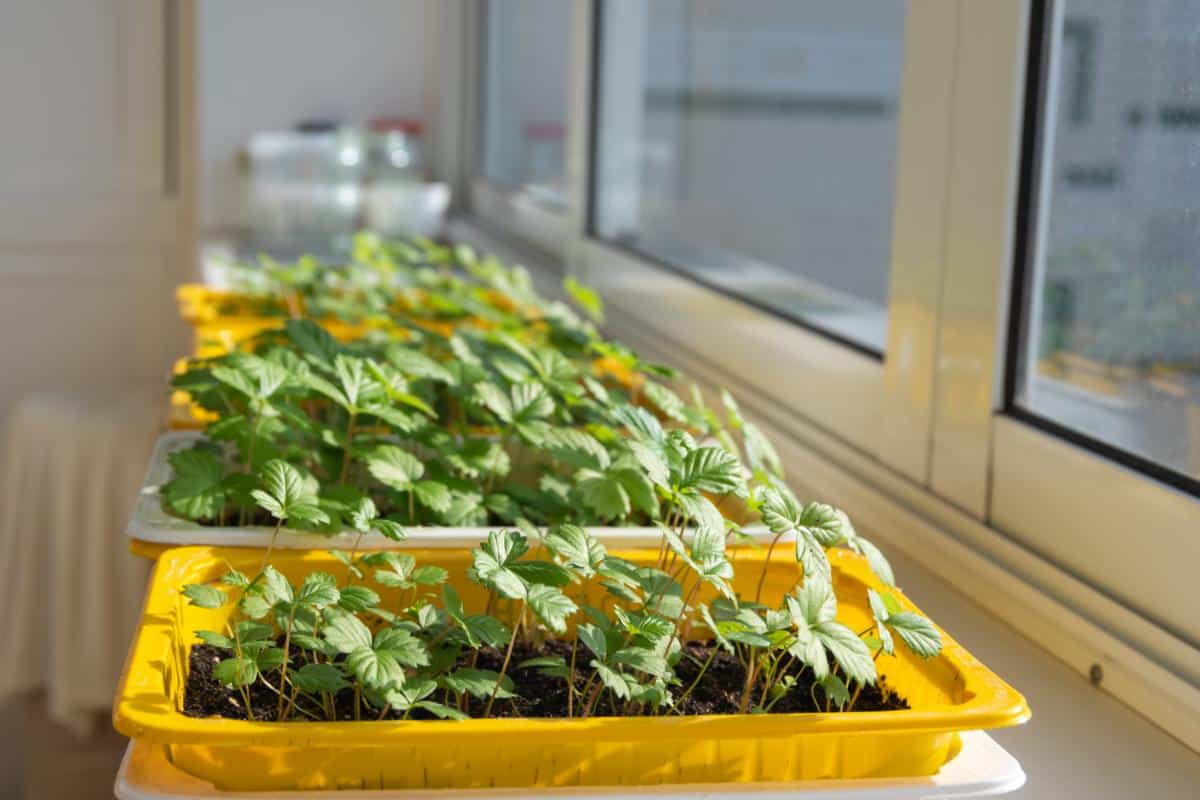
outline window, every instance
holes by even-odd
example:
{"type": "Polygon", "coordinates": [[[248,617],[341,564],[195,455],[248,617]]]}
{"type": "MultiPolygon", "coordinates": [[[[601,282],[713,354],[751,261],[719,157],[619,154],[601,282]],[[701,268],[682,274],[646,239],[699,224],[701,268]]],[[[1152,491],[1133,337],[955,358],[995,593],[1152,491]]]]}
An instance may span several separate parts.
{"type": "Polygon", "coordinates": [[[871,352],[882,353],[886,338],[900,81],[906,5],[898,2],[754,0],[750,2],[609,0],[602,3],[593,228],[596,234],[775,314],[785,316],[871,352]]]}
{"type": "Polygon", "coordinates": [[[570,53],[571,3],[560,0],[491,0],[483,5],[485,15],[482,174],[484,178],[527,197],[541,205],[559,209],[565,207],[565,140],[570,53]]]}
{"type": "Polygon", "coordinates": [[[1019,324],[1021,339],[1012,385],[1014,411],[1062,430],[1086,443],[1108,449],[1180,486],[1200,488],[1200,97],[1200,21],[1197,4],[1156,0],[1135,4],[1065,0],[1052,19],[1034,169],[1037,185],[1036,218],[1027,238],[1019,324]]]}

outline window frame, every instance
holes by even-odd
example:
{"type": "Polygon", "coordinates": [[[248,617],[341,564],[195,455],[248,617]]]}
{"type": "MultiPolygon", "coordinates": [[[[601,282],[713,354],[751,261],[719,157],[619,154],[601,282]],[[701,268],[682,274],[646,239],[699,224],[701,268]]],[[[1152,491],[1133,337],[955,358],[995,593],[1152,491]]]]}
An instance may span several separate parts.
{"type": "MultiPolygon", "coordinates": [[[[594,237],[590,224],[595,159],[601,0],[574,0],[567,123],[567,210],[541,229],[493,187],[467,180],[466,209],[474,222],[553,255],[564,271],[596,286],[607,299],[612,334],[732,385],[747,409],[779,423],[786,450],[821,479],[810,488],[873,521],[876,535],[928,566],[1051,649],[1075,648],[1061,657],[1086,676],[1103,666],[1104,686],[1195,747],[1200,747],[1200,643],[1135,598],[1121,597],[1045,543],[1045,532],[1073,528],[1113,555],[1130,534],[1114,503],[1136,504],[1140,528],[1151,533],[1164,557],[1134,559],[1127,579],[1135,585],[1188,586],[1171,577],[1170,555],[1181,530],[1200,529],[1200,500],[1029,418],[1012,403],[1021,310],[1018,279],[1027,266],[1035,202],[1031,187],[1037,101],[1030,91],[1041,67],[1030,43],[1054,10],[1049,0],[979,3],[972,0],[911,0],[906,22],[892,240],[888,335],[883,361],[732,297],[641,255],[594,237]]],[[[473,115],[480,82],[477,46],[479,0],[450,0],[463,6],[466,23],[453,32],[468,67],[463,107],[473,115]]],[[[477,127],[470,118],[456,174],[472,176],[477,127]]]]}
{"type": "MultiPolygon", "coordinates": [[[[486,68],[487,15],[486,0],[457,0],[458,9],[442,9],[447,17],[460,17],[447,25],[449,36],[442,39],[463,57],[463,95],[447,125],[457,127],[463,140],[456,171],[460,177],[458,210],[466,212],[494,231],[527,244],[559,260],[565,259],[572,233],[570,208],[572,204],[570,176],[566,176],[567,198],[566,208],[557,208],[534,201],[518,189],[487,178],[483,173],[484,99],[487,88],[484,72],[486,68]]],[[[572,75],[576,72],[579,35],[588,35],[590,26],[580,13],[586,12],[579,2],[572,2],[570,43],[572,75]]],[[[573,137],[579,136],[579,129],[573,129],[570,118],[571,91],[567,93],[567,127],[565,151],[570,154],[573,137]]]]}

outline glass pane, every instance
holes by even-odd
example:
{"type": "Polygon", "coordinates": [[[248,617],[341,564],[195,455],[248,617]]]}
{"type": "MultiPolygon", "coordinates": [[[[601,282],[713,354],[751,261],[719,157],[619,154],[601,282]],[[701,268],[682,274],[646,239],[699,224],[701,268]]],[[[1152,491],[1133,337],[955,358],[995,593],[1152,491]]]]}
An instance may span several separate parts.
{"type": "Polygon", "coordinates": [[[1067,0],[1050,28],[1053,50],[1040,146],[1042,191],[1028,305],[1024,367],[1017,389],[1017,403],[1029,411],[1185,475],[1200,477],[1200,3],[1195,0],[1147,0],[1137,3],[1067,0]]]}
{"type": "Polygon", "coordinates": [[[565,142],[572,3],[561,0],[490,0],[484,4],[486,23],[484,90],[484,139],[482,172],[486,178],[553,207],[564,207],[565,142]]]}
{"type": "Polygon", "coordinates": [[[598,235],[632,248],[747,301],[818,328],[868,350],[883,352],[886,337],[892,214],[905,3],[892,0],[865,1],[723,0],[609,0],[603,3],[597,173],[594,227],[598,235]]]}

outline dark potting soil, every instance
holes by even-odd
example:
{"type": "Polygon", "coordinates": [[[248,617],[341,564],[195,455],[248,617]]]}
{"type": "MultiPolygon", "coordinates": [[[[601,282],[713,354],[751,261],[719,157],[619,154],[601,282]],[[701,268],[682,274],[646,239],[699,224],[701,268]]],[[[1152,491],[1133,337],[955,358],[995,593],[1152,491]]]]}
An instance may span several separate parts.
{"type": "MultiPolygon", "coordinates": [[[[495,702],[492,717],[567,717],[568,694],[565,680],[544,675],[537,668],[516,669],[526,659],[542,656],[562,656],[569,664],[571,653],[570,643],[551,641],[536,647],[519,642],[514,648],[508,671],[516,697],[495,702]]],[[[214,666],[228,653],[211,645],[193,645],[183,711],[191,717],[217,716],[235,719],[248,719],[241,691],[223,686],[212,676],[214,666]]],[[[736,714],[746,675],[742,664],[730,654],[718,650],[704,677],[676,709],[684,715],[736,714]]],[[[824,711],[824,694],[814,687],[810,672],[801,673],[792,689],[772,707],[770,714],[824,711]]],[[[881,683],[863,688],[853,707],[857,711],[880,711],[908,709],[908,703],[881,683]]],[[[713,650],[708,643],[689,643],[675,671],[682,684],[673,690],[677,700],[692,682],[713,650]]],[[[260,679],[249,690],[255,720],[276,720],[279,696],[260,679]]],[[[348,689],[335,695],[335,709],[339,720],[354,720],[354,692],[348,689]]],[[[476,668],[499,671],[505,653],[487,647],[479,652],[476,668]]],[[[584,651],[577,656],[576,687],[582,691],[591,671],[586,665],[591,657],[584,651]]],[[[608,692],[592,716],[610,716],[621,713],[619,707],[610,706],[608,692]]],[[[471,698],[465,712],[481,717],[487,701],[471,698]]],[[[453,697],[444,697],[440,690],[427,699],[454,705],[453,697]]],[[[264,672],[265,680],[278,687],[278,670],[264,672]]],[[[361,719],[375,719],[379,712],[373,712],[363,704],[361,719]]],[[[433,715],[417,710],[410,718],[430,719],[433,715]]],[[[390,710],[382,719],[399,719],[402,715],[390,710]]],[[[292,718],[303,721],[310,718],[298,712],[292,718]]],[[[578,716],[580,700],[577,696],[574,711],[578,716]]],[[[459,664],[467,667],[470,653],[459,664]]],[[[753,696],[757,700],[762,685],[758,686],[753,696]]],[[[294,659],[301,654],[293,649],[294,659]]]]}

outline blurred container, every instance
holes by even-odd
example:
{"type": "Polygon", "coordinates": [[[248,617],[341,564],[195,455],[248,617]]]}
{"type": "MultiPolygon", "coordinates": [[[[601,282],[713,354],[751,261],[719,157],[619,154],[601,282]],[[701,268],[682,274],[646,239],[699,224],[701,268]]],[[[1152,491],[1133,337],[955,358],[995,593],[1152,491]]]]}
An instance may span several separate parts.
{"type": "Polygon", "coordinates": [[[367,160],[363,134],[355,129],[314,130],[310,127],[303,131],[258,133],[252,137],[247,149],[249,165],[248,207],[250,236],[257,247],[327,246],[332,239],[350,235],[357,229],[362,210],[362,184],[366,174],[367,160]]]}
{"type": "Polygon", "coordinates": [[[419,120],[384,118],[370,121],[368,181],[364,194],[365,223],[368,228],[382,235],[394,237],[417,235],[432,237],[441,232],[451,197],[448,184],[427,182],[422,146],[423,124],[419,120]]]}

